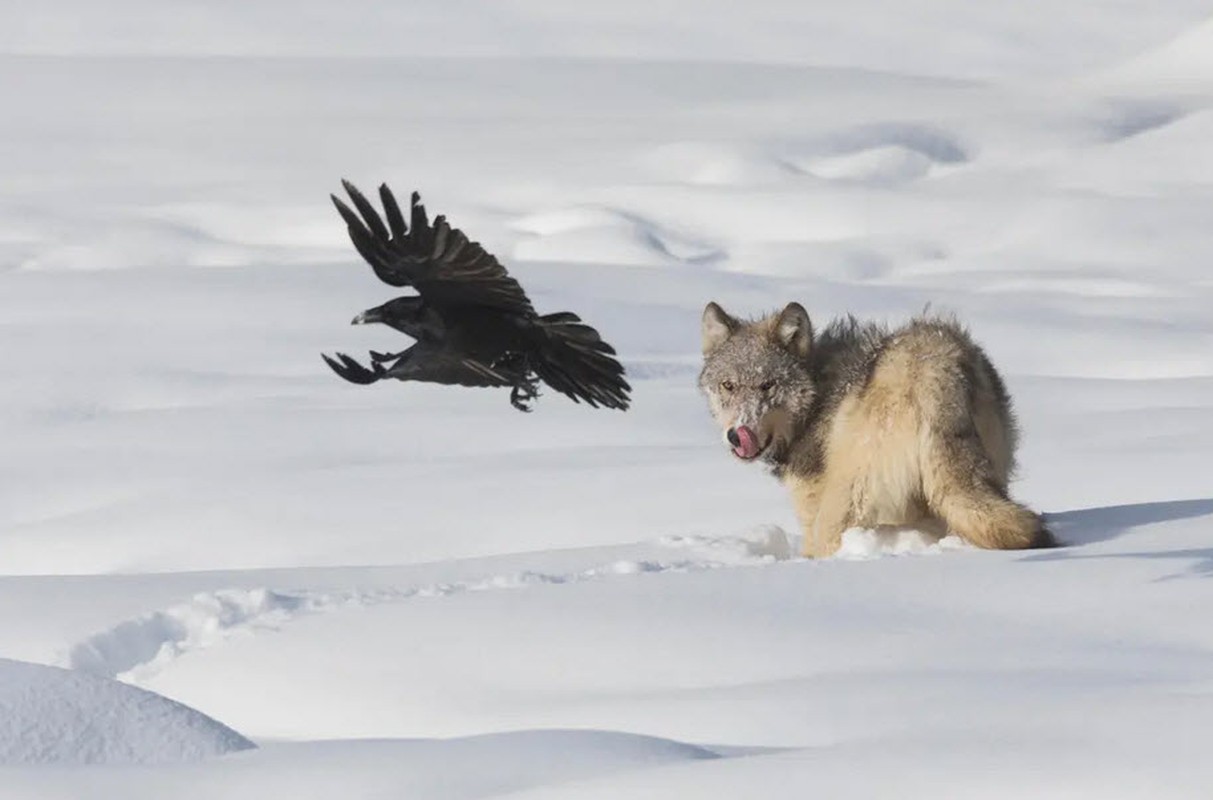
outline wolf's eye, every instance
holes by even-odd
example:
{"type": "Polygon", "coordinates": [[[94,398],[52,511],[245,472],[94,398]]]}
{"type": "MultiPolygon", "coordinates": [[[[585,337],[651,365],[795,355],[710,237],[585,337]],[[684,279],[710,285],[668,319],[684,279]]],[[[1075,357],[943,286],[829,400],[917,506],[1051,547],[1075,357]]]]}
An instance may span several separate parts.
{"type": "Polygon", "coordinates": [[[770,391],[775,385],[775,381],[771,380],[768,380],[759,385],[759,389],[764,392],[770,391]]]}
{"type": "Polygon", "coordinates": [[[720,386],[723,391],[728,392],[732,392],[734,389],[734,385],[732,381],[726,381],[721,382],[720,386]]]}

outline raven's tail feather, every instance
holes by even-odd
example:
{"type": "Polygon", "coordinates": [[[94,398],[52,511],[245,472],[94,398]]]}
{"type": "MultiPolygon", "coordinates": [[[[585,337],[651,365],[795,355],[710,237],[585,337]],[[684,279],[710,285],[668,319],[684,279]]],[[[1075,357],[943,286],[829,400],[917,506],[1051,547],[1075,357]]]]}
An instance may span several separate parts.
{"type": "Polygon", "coordinates": [[[624,368],[615,357],[615,350],[602,339],[595,329],[583,323],[577,315],[569,311],[541,316],[536,329],[536,353],[532,356],[530,365],[538,377],[554,389],[579,402],[583,400],[593,406],[626,410],[630,403],[629,395],[631,387],[624,377],[624,368]]]}

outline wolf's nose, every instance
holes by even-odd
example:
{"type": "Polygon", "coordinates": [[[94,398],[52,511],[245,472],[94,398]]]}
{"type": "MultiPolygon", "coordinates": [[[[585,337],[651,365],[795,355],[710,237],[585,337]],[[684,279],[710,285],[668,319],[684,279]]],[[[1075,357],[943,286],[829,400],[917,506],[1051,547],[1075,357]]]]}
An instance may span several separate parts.
{"type": "Polygon", "coordinates": [[[735,428],[729,428],[726,434],[727,440],[732,447],[739,447],[741,443],[740,436],[735,428]]]}

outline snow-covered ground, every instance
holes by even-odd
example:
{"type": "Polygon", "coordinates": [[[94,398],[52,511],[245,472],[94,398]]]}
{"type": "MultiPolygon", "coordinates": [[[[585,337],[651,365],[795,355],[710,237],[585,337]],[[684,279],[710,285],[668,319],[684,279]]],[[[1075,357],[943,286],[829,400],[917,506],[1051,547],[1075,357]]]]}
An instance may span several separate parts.
{"type": "Polygon", "coordinates": [[[0,798],[631,798],[708,797],[1207,798],[1213,770],[1206,752],[1213,714],[1213,29],[1205,3],[1060,0],[1049,7],[961,2],[653,2],[239,3],[68,0],[0,8],[0,353],[0,798]],[[708,299],[753,314],[797,298],[820,320],[846,311],[897,321],[929,304],[960,314],[1008,378],[1025,432],[1016,496],[1049,514],[1065,549],[1005,554],[853,530],[838,559],[799,561],[790,505],[774,480],[728,457],[695,389],[699,312],[708,299]],[[396,346],[391,331],[348,327],[350,316],[391,296],[356,257],[326,196],[341,179],[412,189],[503,258],[542,311],[577,310],[621,350],[636,391],[629,413],[593,411],[548,393],[531,416],[512,411],[504,393],[417,385],[350,386],[329,373],[318,353],[396,346]]]}

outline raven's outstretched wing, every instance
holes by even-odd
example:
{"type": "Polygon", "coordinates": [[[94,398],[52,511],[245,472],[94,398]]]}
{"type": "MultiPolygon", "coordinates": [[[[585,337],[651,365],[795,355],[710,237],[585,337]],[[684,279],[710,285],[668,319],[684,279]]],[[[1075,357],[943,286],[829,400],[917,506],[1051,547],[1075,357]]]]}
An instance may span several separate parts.
{"type": "Polygon", "coordinates": [[[360,191],[346,180],[343,185],[357,213],[333,194],[332,200],[346,223],[354,246],[382,281],[393,286],[413,286],[426,301],[438,304],[483,306],[520,314],[533,314],[534,310],[520,285],[493,256],[459,230],[450,226],[442,215],[431,223],[416,191],[411,196],[410,219],[408,224],[394,196],[385,183],[379,190],[387,223],[360,191]]]}
{"type": "Polygon", "coordinates": [[[535,355],[531,357],[530,364],[536,375],[551,387],[578,402],[584,399],[589,405],[626,410],[630,403],[629,395],[631,387],[624,377],[624,369],[615,357],[615,350],[603,340],[595,329],[582,323],[577,315],[567,312],[541,316],[535,329],[535,355]]]}
{"type": "Polygon", "coordinates": [[[374,359],[369,369],[348,355],[337,353],[335,359],[323,354],[322,359],[340,376],[353,383],[368,384],[391,378],[406,381],[418,381],[474,387],[499,387],[516,385],[518,379],[504,371],[452,351],[438,343],[419,342],[403,352],[389,368],[374,359]]]}

